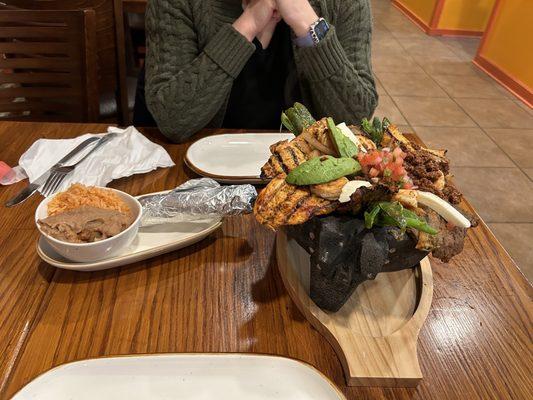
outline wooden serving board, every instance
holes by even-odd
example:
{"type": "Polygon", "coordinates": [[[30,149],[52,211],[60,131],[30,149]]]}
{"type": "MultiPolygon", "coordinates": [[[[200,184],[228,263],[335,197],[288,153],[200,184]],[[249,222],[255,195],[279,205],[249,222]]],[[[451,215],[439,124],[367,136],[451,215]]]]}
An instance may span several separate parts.
{"type": "Polygon", "coordinates": [[[315,328],[325,336],[336,352],[342,364],[348,386],[415,387],[422,378],[417,355],[417,342],[419,331],[427,316],[430,308],[433,290],[431,266],[427,257],[415,268],[395,272],[379,273],[375,280],[367,281],[360,285],[345,305],[336,314],[322,311],[309,297],[310,256],[296,241],[287,238],[286,233],[280,230],[277,235],[276,246],[278,265],[283,281],[291,297],[300,310],[315,328]]]}

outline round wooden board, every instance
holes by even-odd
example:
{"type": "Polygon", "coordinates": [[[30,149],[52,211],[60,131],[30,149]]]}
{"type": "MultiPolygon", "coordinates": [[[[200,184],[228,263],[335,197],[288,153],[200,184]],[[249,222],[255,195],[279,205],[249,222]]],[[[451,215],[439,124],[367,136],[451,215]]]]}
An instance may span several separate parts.
{"type": "Polygon", "coordinates": [[[348,386],[415,387],[422,377],[417,356],[417,342],[419,331],[429,312],[433,291],[431,266],[427,256],[417,268],[379,274],[375,280],[367,281],[359,286],[345,305],[337,313],[329,313],[320,309],[309,297],[309,254],[293,240],[288,239],[282,230],[277,233],[276,246],[278,265],[283,281],[291,297],[300,310],[316,329],[324,335],[333,347],[342,363],[348,386]]]}

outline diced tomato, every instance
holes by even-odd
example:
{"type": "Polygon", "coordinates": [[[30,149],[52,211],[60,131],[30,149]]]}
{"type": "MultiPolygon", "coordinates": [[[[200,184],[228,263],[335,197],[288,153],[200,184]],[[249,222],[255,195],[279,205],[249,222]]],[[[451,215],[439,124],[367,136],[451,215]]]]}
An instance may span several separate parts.
{"type": "Polygon", "coordinates": [[[375,150],[367,154],[361,154],[360,152],[359,160],[362,166],[373,165],[377,165],[382,162],[382,159],[381,154],[379,151],[375,150]]]}
{"type": "Polygon", "coordinates": [[[391,161],[387,163],[383,163],[384,167],[384,169],[386,168],[391,170],[391,171],[395,169],[396,169],[397,166],[394,164],[395,163],[391,161]]]}
{"type": "Polygon", "coordinates": [[[362,172],[370,178],[374,179],[378,179],[384,183],[389,185],[395,190],[398,188],[409,188],[413,187],[412,182],[403,166],[404,160],[406,153],[399,147],[395,147],[394,149],[386,148],[379,150],[374,150],[367,153],[359,153],[358,158],[362,168],[362,172]]]}
{"type": "Polygon", "coordinates": [[[369,176],[373,178],[378,176],[380,172],[379,170],[375,168],[371,168],[369,172],[369,176]]]}
{"type": "Polygon", "coordinates": [[[413,185],[413,184],[411,180],[407,180],[409,181],[404,182],[402,186],[402,188],[408,190],[413,189],[413,190],[417,188],[413,185]]]}
{"type": "Polygon", "coordinates": [[[403,154],[404,154],[400,147],[396,147],[393,151],[393,156],[396,158],[403,158],[403,154]]]}
{"type": "Polygon", "coordinates": [[[396,171],[394,171],[391,175],[392,180],[395,181],[402,181],[404,176],[403,174],[400,174],[396,171]]]}

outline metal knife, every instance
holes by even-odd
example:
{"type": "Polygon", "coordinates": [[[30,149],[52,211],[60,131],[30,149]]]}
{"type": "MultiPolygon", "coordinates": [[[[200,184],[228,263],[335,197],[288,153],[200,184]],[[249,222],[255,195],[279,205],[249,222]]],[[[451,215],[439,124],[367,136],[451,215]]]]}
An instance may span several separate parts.
{"type": "Polygon", "coordinates": [[[46,181],[50,175],[52,170],[59,165],[64,163],[68,161],[83,150],[88,146],[93,143],[100,140],[100,137],[91,137],[80,144],[60,160],[53,166],[47,171],[37,178],[34,182],[30,184],[14,197],[6,202],[5,205],[7,207],[11,207],[18,204],[22,203],[24,201],[37,191],[46,181]]]}

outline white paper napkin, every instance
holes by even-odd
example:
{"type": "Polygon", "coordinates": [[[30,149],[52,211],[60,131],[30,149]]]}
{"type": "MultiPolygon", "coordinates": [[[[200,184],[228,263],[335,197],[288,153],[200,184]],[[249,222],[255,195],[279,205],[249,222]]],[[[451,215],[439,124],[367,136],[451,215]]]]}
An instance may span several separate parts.
{"type": "MultiPolygon", "coordinates": [[[[146,173],[161,167],[172,167],[174,163],[165,149],[149,140],[132,126],[125,129],[109,127],[107,132],[116,132],[117,136],[106,143],[87,158],[67,177],[57,191],[65,190],[73,183],[81,183],[86,185],[105,186],[114,179],[130,176],[134,174],[146,173]]],[[[19,161],[19,166],[23,168],[31,183],[35,180],[83,141],[94,136],[100,136],[104,134],[87,134],[71,139],[39,139],[22,155],[19,161]]],[[[92,145],[68,163],[73,164],[92,148],[92,145]]]]}

